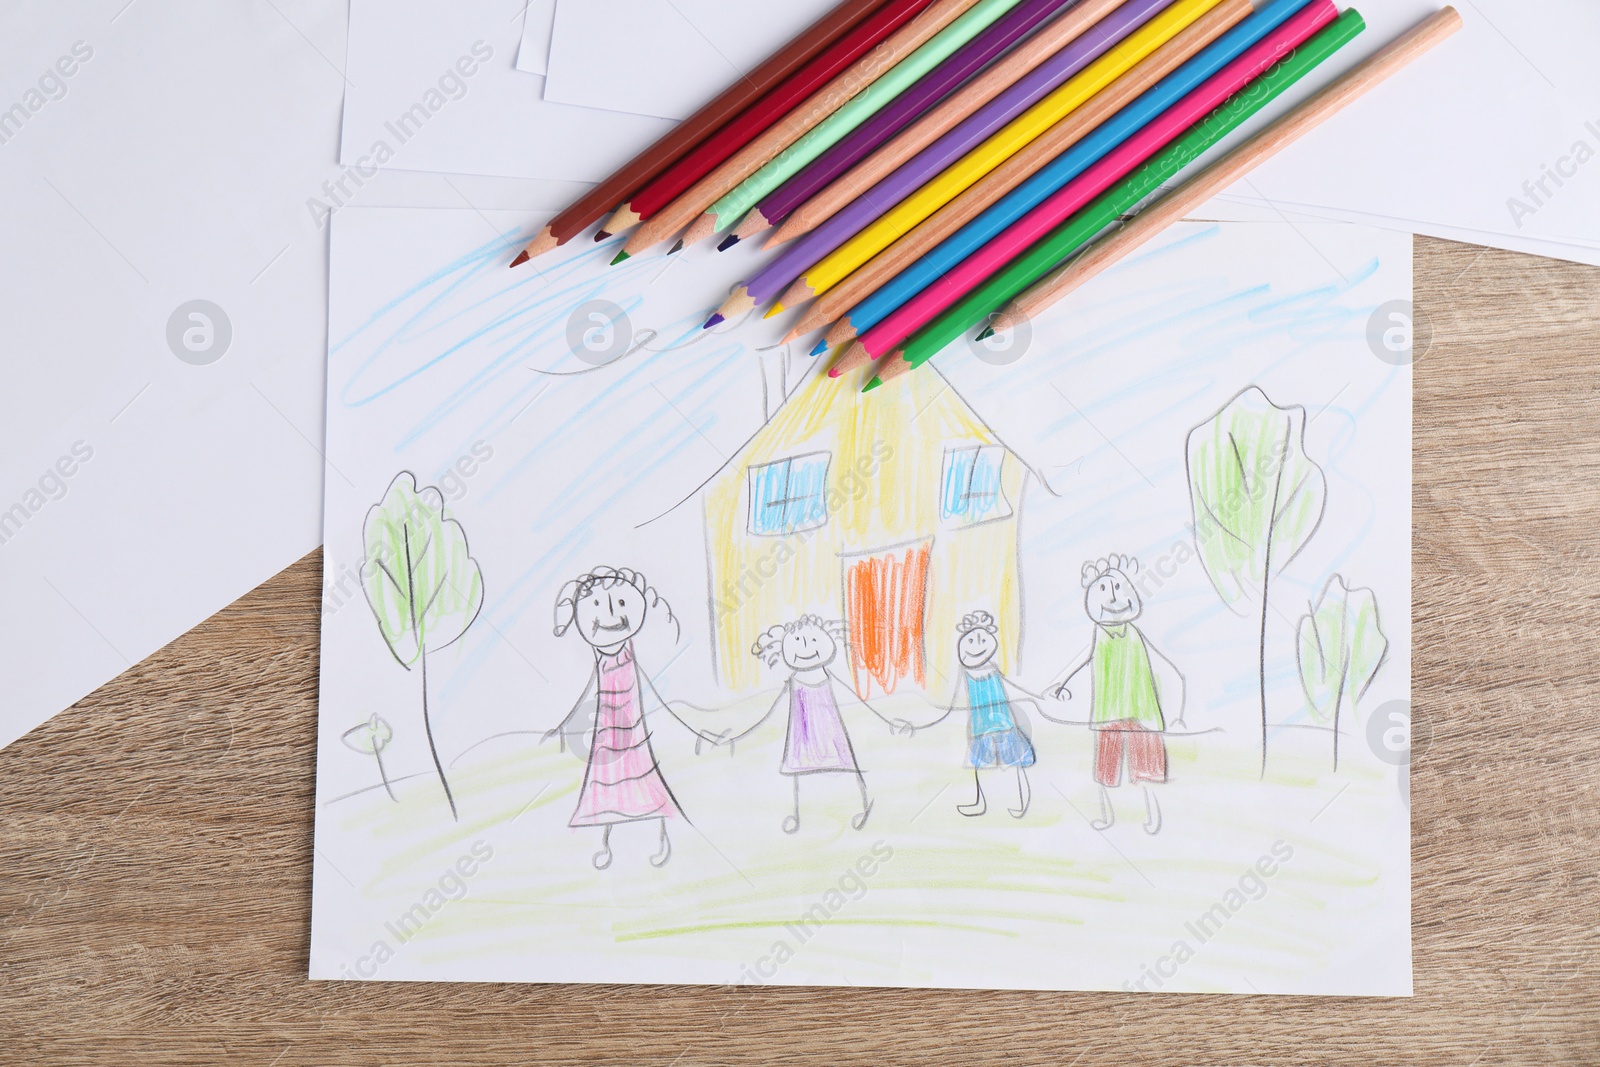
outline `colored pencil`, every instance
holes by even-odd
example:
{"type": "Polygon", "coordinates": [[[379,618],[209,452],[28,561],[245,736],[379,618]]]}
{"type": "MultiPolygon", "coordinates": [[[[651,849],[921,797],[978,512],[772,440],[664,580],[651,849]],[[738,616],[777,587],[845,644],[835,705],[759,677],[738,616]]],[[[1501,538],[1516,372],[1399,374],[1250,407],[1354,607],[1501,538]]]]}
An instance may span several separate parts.
{"type": "Polygon", "coordinates": [[[734,154],[636,229],[618,259],[637,254],[681,231],[707,207],[828,116],[897,63],[915,51],[979,1],[975,0],[936,0],[914,18],[734,154]]]}
{"type": "Polygon", "coordinates": [[[1038,204],[864,332],[828,373],[835,378],[852,366],[883,355],[989,277],[1140,165],[1209,115],[1333,20],[1339,14],[1331,0],[1313,0],[1262,40],[1161,113],[1038,204]]]}
{"type": "MultiPolygon", "coordinates": [[[[808,232],[927,147],[985,105],[1033,73],[1039,67],[1092,28],[1128,0],[1079,0],[1036,34],[900,133],[880,150],[869,155],[791,213],[763,245],[768,249],[808,232]]],[[[1060,81],[1076,72],[1069,70],[1060,74],[1060,81]]],[[[1041,90],[1040,95],[1055,87],[1059,80],[1041,90]]]]}
{"type": "MultiPolygon", "coordinates": [[[[684,239],[690,244],[703,229],[708,236],[726,222],[737,220],[765,195],[913,86],[918,81],[1015,6],[1022,0],[983,0],[827,118],[715,202],[684,239]]],[[[1198,3],[1206,0],[1179,0],[1198,3]]]]}
{"type": "MultiPolygon", "coordinates": [[[[779,299],[788,308],[832,287],[930,215],[1089,102],[1216,5],[1220,0],[1178,0],[1094,63],[1032,107],[915,192],[893,206],[806,270],[805,274],[779,299]]],[[[1068,127],[1075,141],[1109,116],[1109,112],[1089,121],[1077,116],[1068,127]]],[[[1140,80],[1133,95],[1143,92],[1155,79],[1140,80]]]]}
{"type": "MultiPolygon", "coordinates": [[[[989,99],[970,102],[970,113],[962,114],[964,89],[882,150],[873,154],[822,193],[827,197],[859,174],[876,174],[885,181],[856,186],[839,206],[849,203],[853,214],[838,240],[814,256],[796,258],[787,252],[736,291],[718,312],[729,319],[778,293],[814,261],[877,214],[872,205],[894,203],[964,155],[1171,4],[1172,0],[1087,0],[1068,11],[974,82],[989,99]],[[1009,79],[1018,69],[1011,62],[1019,58],[1031,68],[1003,84],[988,81],[997,74],[1009,79]],[[875,161],[889,154],[900,154],[903,163],[879,169],[875,161]],[[1029,51],[1041,42],[1047,48],[1058,40],[1061,46],[1038,56],[1029,51]]],[[[802,206],[795,216],[811,212],[815,199],[802,206]]]]}
{"type": "Polygon", "coordinates": [[[1089,250],[1086,254],[1050,272],[1007,305],[992,323],[1004,330],[1022,318],[1036,316],[1062,297],[1112,265],[1286,147],[1461,28],[1461,18],[1453,7],[1444,7],[1354,69],[1186,183],[1139,213],[1130,223],[1089,250]]]}
{"type": "Polygon", "coordinates": [[[668,205],[672,200],[921,12],[933,0],[890,0],[782,82],[636,191],[607,220],[596,237],[624,231],[668,205]]]}
{"type": "MultiPolygon", "coordinates": [[[[1121,145],[1140,134],[1166,112],[1259,44],[1277,39],[1301,42],[1338,14],[1331,0],[1274,0],[1229,31],[1065,153],[1057,157],[946,240],[913,260],[907,267],[849,310],[828,338],[845,344],[859,333],[869,332],[899,307],[962,265],[964,260],[1121,145]]],[[[868,351],[880,355],[882,350],[868,345],[868,351]]],[[[912,240],[920,235],[915,231],[904,240],[912,240]]]]}
{"type": "Polygon", "coordinates": [[[884,0],[844,0],[783,48],[665,135],[552,219],[523,251],[529,257],[563,244],[606,215],[627,194],[655,176],[709,135],[851,30],[877,8],[884,0]]]}
{"type": "MultiPolygon", "coordinates": [[[[1141,91],[1179,69],[1229,27],[1248,7],[1225,3],[1213,9],[1153,53],[1121,79],[1017,153],[821,296],[790,332],[788,340],[838,319],[827,337],[827,348],[846,343],[856,336],[853,307],[884,284],[913,265],[922,256],[1085,137],[1138,98],[1141,91]]],[[[797,283],[793,288],[797,297],[807,291],[797,283]]],[[[812,354],[818,354],[826,347],[820,343],[812,354]]]]}
{"type": "Polygon", "coordinates": [[[1064,0],[1023,0],[855,129],[803,167],[766,196],[741,220],[721,249],[766,229],[867,155],[877,149],[911,122],[1043,23],[1061,7],[1064,0]]]}
{"type": "Polygon", "coordinates": [[[1083,211],[1074,216],[917,332],[898,351],[898,359],[914,367],[922,363],[1052,270],[1226,136],[1358,35],[1366,24],[1352,8],[1242,92],[1238,94],[1083,211]]]}

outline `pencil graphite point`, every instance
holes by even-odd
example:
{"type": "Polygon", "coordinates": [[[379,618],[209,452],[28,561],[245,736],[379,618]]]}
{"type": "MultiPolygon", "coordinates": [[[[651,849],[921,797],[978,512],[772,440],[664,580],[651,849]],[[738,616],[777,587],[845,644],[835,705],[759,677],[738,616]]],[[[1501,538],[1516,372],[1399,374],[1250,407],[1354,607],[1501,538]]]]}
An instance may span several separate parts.
{"type": "Polygon", "coordinates": [[[824,337],[811,349],[809,354],[812,356],[820,356],[828,350],[828,342],[824,337]]]}
{"type": "Polygon", "coordinates": [[[982,341],[993,335],[995,331],[992,325],[984,328],[974,339],[976,341],[982,341]]]}
{"type": "Polygon", "coordinates": [[[610,238],[613,235],[602,228],[595,233],[594,240],[597,243],[601,242],[610,238]]]}
{"type": "Polygon", "coordinates": [[[876,375],[870,381],[866,383],[861,390],[862,393],[869,393],[883,384],[882,378],[876,375]]]}
{"type": "Polygon", "coordinates": [[[624,250],[620,250],[614,259],[612,260],[610,265],[617,265],[630,258],[630,255],[624,250]]]}
{"type": "Polygon", "coordinates": [[[780,300],[774,304],[763,316],[764,319],[769,319],[781,313],[785,309],[780,300]]]}
{"type": "Polygon", "coordinates": [[[703,325],[702,329],[709,329],[726,321],[723,315],[719,313],[713,313],[703,325]]]}
{"type": "Polygon", "coordinates": [[[731,233],[720,242],[717,247],[717,251],[725,251],[739,243],[740,237],[735,233],[731,233]]]}
{"type": "Polygon", "coordinates": [[[529,260],[531,257],[525,250],[520,252],[510,263],[510,267],[514,268],[529,260]]]}
{"type": "Polygon", "coordinates": [[[680,238],[669,250],[669,255],[678,253],[684,247],[684,243],[680,238]]]}

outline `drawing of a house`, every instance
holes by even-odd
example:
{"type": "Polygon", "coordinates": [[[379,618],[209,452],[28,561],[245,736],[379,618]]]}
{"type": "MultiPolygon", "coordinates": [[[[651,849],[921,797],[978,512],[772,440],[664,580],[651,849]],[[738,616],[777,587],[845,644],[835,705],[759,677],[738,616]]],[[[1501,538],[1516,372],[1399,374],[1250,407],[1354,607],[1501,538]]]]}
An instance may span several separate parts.
{"type": "Polygon", "coordinates": [[[1013,670],[1020,646],[1021,596],[1018,567],[1018,517],[1028,468],[930,366],[865,395],[817,373],[801,385],[706,485],[703,496],[716,672],[721,685],[739,691],[760,684],[759,663],[749,650],[763,630],[807,612],[845,620],[849,663],[857,692],[865,698],[914,685],[936,700],[948,699],[956,676],[956,625],[966,611],[987,610],[1000,622],[1000,669],[1013,670]]]}

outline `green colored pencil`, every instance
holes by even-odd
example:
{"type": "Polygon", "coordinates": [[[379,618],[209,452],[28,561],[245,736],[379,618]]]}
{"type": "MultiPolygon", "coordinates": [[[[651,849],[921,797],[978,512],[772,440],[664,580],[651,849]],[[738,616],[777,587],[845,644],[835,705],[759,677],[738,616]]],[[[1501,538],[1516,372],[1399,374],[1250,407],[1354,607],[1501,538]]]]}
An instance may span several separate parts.
{"type": "MultiPolygon", "coordinates": [[[[921,365],[973,326],[984,321],[1038,279],[1050,272],[1083,246],[1314,69],[1364,30],[1366,22],[1352,8],[1162,151],[1141,168],[1056,229],[917,332],[901,348],[900,355],[911,369],[921,365]]],[[[881,376],[875,376],[863,389],[863,393],[881,385],[881,376]]]]}

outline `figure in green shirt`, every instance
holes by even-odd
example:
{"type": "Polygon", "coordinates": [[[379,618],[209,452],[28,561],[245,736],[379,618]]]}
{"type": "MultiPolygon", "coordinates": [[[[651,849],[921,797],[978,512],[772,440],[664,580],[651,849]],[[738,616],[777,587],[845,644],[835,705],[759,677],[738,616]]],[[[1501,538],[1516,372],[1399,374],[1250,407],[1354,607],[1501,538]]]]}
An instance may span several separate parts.
{"type": "Polygon", "coordinates": [[[1156,834],[1163,824],[1159,804],[1151,785],[1167,781],[1167,754],[1163,734],[1167,727],[1166,712],[1172,711],[1173,725],[1182,727],[1184,678],[1173,663],[1154,648],[1134,622],[1143,612],[1142,600],[1130,577],[1138,572],[1138,561],[1131,556],[1113,556],[1084,564],[1085,609],[1095,628],[1090,652],[1068,672],[1066,679],[1052,690],[1052,695],[1067,702],[1074,699],[1073,689],[1087,669],[1089,680],[1089,725],[1096,735],[1094,777],[1100,788],[1101,817],[1093,822],[1095,829],[1107,829],[1116,821],[1109,790],[1120,785],[1125,762],[1129,781],[1142,784],[1146,802],[1145,832],[1156,834]]]}

